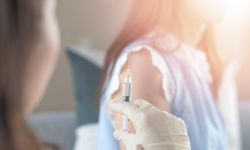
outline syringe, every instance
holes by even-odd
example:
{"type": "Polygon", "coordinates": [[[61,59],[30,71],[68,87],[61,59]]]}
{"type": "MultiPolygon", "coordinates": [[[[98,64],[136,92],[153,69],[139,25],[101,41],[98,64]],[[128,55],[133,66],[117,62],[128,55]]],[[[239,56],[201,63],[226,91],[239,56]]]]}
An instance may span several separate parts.
{"type": "MultiPolygon", "coordinates": [[[[127,74],[124,81],[123,86],[122,97],[123,95],[123,101],[128,102],[132,101],[131,100],[131,76],[128,74],[127,74]]],[[[124,115],[123,116],[122,125],[122,129],[125,130],[127,130],[128,124],[128,117],[124,115]]]]}

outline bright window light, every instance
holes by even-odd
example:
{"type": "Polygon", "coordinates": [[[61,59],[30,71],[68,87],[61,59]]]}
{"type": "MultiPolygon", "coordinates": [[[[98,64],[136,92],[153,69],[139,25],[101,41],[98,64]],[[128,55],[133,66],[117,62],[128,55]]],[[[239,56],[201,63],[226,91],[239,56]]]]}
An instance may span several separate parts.
{"type": "Polygon", "coordinates": [[[233,17],[235,19],[244,19],[242,18],[246,19],[247,14],[248,16],[248,11],[250,8],[250,4],[249,0],[229,0],[228,9],[226,16],[227,18],[231,18],[233,17]]]}

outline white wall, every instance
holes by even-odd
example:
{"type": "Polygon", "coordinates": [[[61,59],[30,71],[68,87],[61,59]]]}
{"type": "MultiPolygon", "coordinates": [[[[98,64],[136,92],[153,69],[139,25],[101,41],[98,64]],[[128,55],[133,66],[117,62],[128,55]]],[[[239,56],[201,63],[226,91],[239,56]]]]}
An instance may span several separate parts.
{"type": "Polygon", "coordinates": [[[130,4],[131,0],[126,0],[122,1],[118,0],[58,0],[58,10],[59,24],[61,29],[62,37],[62,48],[61,53],[58,64],[51,82],[43,100],[37,110],[37,111],[58,110],[71,110],[74,106],[73,86],[71,74],[67,58],[65,54],[65,47],[72,44],[77,43],[83,39],[87,38],[88,40],[93,41],[91,47],[101,49],[106,49],[110,44],[120,29],[128,11],[130,4]]]}

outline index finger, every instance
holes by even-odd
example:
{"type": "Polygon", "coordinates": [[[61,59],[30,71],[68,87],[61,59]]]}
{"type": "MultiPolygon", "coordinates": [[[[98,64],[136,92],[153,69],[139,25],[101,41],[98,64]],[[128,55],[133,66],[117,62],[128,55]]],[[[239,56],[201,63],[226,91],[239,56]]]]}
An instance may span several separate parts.
{"type": "Polygon", "coordinates": [[[139,113],[136,108],[133,104],[132,102],[126,102],[122,101],[112,100],[113,101],[109,102],[108,107],[109,107],[113,110],[119,113],[121,113],[125,115],[134,123],[138,117],[139,113]]]}

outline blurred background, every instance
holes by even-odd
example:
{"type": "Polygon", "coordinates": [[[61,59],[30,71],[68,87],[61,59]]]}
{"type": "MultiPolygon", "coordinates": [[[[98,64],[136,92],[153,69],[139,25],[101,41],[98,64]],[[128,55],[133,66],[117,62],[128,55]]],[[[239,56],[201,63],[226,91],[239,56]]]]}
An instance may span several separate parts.
{"type": "MultiPolygon", "coordinates": [[[[70,110],[74,108],[73,83],[68,59],[67,59],[65,51],[67,47],[77,45],[83,48],[87,48],[91,51],[93,49],[95,50],[106,51],[109,46],[121,28],[128,12],[131,0],[122,1],[112,0],[74,0],[74,2],[65,0],[59,0],[58,12],[59,22],[62,34],[62,42],[61,55],[54,75],[43,101],[37,111],[52,110],[70,110]]],[[[239,90],[239,95],[241,100],[245,100],[250,99],[250,91],[249,93],[250,85],[250,70],[249,66],[250,62],[250,40],[245,42],[250,36],[247,32],[250,32],[248,27],[250,23],[249,9],[250,5],[246,5],[246,3],[250,3],[246,0],[231,0],[235,1],[229,11],[228,16],[222,24],[218,26],[219,30],[218,37],[220,42],[219,44],[223,52],[223,59],[230,60],[237,60],[241,62],[240,69],[237,79],[239,90]]]]}
{"type": "MultiPolygon", "coordinates": [[[[129,10],[130,6],[132,0],[75,0],[71,1],[67,0],[60,0],[58,3],[58,12],[59,24],[62,35],[62,39],[61,52],[57,66],[51,82],[42,102],[37,109],[35,114],[31,118],[31,123],[39,136],[45,140],[49,140],[58,144],[66,150],[71,150],[74,143],[74,131],[75,127],[81,124],[94,122],[96,120],[79,120],[79,113],[87,108],[79,104],[89,104],[89,102],[84,103],[80,101],[82,97],[81,92],[86,94],[85,87],[81,88],[81,83],[86,83],[83,81],[75,81],[79,78],[86,78],[85,81],[92,81],[88,75],[83,73],[100,73],[100,69],[107,50],[109,46],[121,29],[129,10]],[[92,63],[93,65],[88,66],[86,70],[82,69],[83,72],[79,73],[79,63],[92,63]],[[61,133],[59,138],[56,132],[61,133]]],[[[250,29],[250,2],[247,0],[231,0],[231,2],[224,22],[215,27],[218,31],[216,36],[218,41],[217,45],[221,50],[220,55],[225,62],[239,62],[239,72],[237,75],[237,85],[239,92],[240,108],[241,114],[248,114],[247,110],[250,110],[250,29]]],[[[247,141],[250,137],[250,133],[244,132],[250,130],[250,124],[246,121],[248,116],[241,115],[242,125],[244,127],[243,136],[244,150],[249,150],[250,146],[247,141]]],[[[89,86],[99,84],[95,82],[86,82],[89,86]]],[[[96,110],[92,113],[96,116],[96,110]]],[[[93,110],[89,110],[88,115],[93,110]]]]}
{"type": "Polygon", "coordinates": [[[54,75],[52,81],[42,102],[40,106],[37,111],[54,110],[69,110],[73,109],[75,104],[74,99],[72,85],[73,87],[72,75],[71,75],[69,62],[65,51],[67,47],[72,46],[79,46],[82,48],[92,50],[99,50],[105,52],[121,28],[124,21],[129,10],[131,0],[122,1],[110,0],[74,0],[74,2],[66,0],[60,0],[58,4],[58,11],[59,25],[61,30],[62,36],[62,42],[61,55],[54,75]]]}

